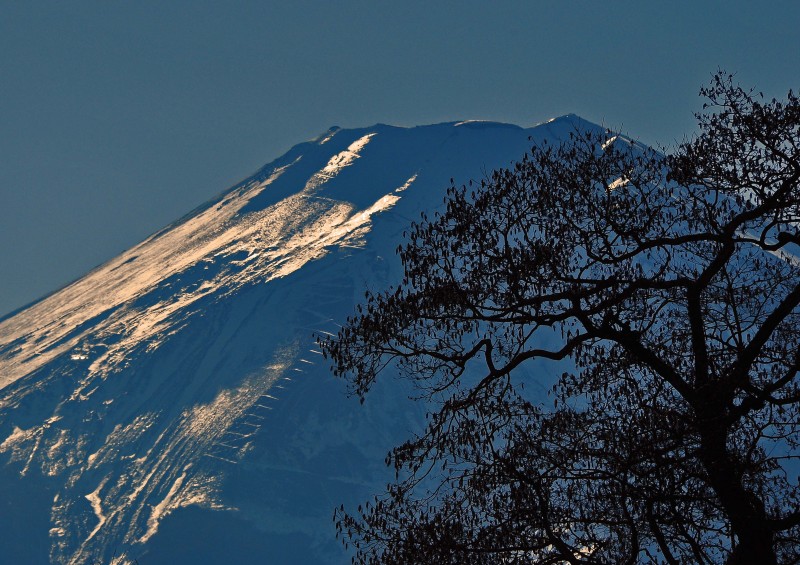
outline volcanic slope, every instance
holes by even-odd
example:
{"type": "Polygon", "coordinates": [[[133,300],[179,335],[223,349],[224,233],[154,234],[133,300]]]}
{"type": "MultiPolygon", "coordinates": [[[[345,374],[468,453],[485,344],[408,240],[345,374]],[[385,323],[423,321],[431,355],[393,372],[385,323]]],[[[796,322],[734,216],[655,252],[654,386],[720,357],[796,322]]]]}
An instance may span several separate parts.
{"type": "Polygon", "coordinates": [[[384,379],[363,406],[346,398],[344,385],[332,378],[314,342],[314,334],[334,333],[368,288],[379,289],[399,280],[402,271],[394,252],[410,222],[440,205],[451,177],[462,183],[519,159],[534,141],[563,139],[574,128],[598,128],[572,115],[527,129],[505,124],[473,121],[409,128],[382,125],[352,130],[333,128],[318,138],[299,145],[246,180],[81,279],[0,321],[0,532],[0,563],[138,563],[142,565],[185,563],[343,563],[349,559],[334,537],[331,515],[334,506],[358,504],[380,490],[391,477],[383,462],[387,450],[423,425],[425,407],[404,400],[407,392],[398,380],[384,379]]]}

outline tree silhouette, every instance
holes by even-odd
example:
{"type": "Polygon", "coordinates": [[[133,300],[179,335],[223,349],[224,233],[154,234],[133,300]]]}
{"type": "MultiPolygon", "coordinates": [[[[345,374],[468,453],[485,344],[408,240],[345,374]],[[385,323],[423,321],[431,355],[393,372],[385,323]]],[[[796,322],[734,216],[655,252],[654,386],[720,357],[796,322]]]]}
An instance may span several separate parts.
{"type": "Polygon", "coordinates": [[[560,564],[684,563],[771,564],[800,562],[799,420],[800,318],[800,230],[800,100],[790,91],[786,100],[766,101],[720,72],[701,93],[708,101],[698,119],[700,132],[666,156],[609,133],[577,132],[563,145],[538,145],[513,168],[497,171],[478,186],[450,187],[443,212],[414,224],[400,253],[406,275],[399,287],[371,295],[336,337],[320,341],[336,375],[346,377],[362,400],[381,369],[395,364],[436,407],[423,434],[394,449],[387,460],[399,473],[388,491],[352,514],[340,507],[335,516],[341,537],[356,546],[358,563],[527,563],[560,564]],[[545,402],[527,393],[517,367],[534,359],[552,360],[560,375],[545,402]]]}

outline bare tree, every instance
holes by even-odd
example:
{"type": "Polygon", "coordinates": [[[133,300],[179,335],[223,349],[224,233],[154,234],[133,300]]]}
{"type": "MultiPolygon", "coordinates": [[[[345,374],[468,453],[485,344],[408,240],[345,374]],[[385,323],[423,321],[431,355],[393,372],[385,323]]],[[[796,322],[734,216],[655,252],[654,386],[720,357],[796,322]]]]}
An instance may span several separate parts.
{"type": "Polygon", "coordinates": [[[564,145],[538,145],[512,169],[496,171],[479,186],[450,187],[444,211],[413,226],[400,252],[406,275],[399,287],[371,295],[336,337],[320,341],[338,376],[345,376],[362,400],[380,371],[389,364],[399,366],[424,396],[437,402],[425,433],[396,448],[387,458],[399,476],[386,492],[351,515],[342,508],[335,515],[341,537],[356,546],[358,563],[503,563],[582,564],[665,563],[787,564],[800,562],[800,489],[798,482],[800,331],[800,231],[800,100],[790,91],[786,100],[767,100],[734,84],[731,76],[719,72],[701,93],[708,101],[699,117],[699,133],[665,156],[607,133],[578,132],[564,145]],[[561,372],[546,403],[527,393],[517,367],[534,359],[552,360],[561,372]]]}

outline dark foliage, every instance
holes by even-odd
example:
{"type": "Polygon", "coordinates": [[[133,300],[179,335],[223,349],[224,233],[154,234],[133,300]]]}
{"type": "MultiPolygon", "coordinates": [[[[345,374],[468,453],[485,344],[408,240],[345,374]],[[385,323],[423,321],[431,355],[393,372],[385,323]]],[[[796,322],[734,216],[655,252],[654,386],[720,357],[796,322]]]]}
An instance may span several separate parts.
{"type": "Polygon", "coordinates": [[[667,156],[606,134],[576,132],[563,146],[538,145],[513,169],[496,171],[478,187],[450,187],[444,212],[414,225],[400,253],[406,274],[400,287],[369,297],[336,338],[321,341],[337,375],[347,377],[361,400],[386,364],[397,364],[428,399],[439,399],[426,431],[393,451],[388,458],[399,474],[386,493],[351,515],[341,508],[335,515],[342,540],[356,545],[358,563],[484,563],[599,564],[668,563],[787,564],[800,562],[799,409],[800,405],[800,262],[786,253],[800,251],[800,101],[791,91],[784,101],[765,101],[720,72],[701,93],[709,101],[699,118],[700,132],[667,156]],[[546,406],[525,396],[515,368],[535,358],[556,360],[569,370],[558,378],[546,406]]]}

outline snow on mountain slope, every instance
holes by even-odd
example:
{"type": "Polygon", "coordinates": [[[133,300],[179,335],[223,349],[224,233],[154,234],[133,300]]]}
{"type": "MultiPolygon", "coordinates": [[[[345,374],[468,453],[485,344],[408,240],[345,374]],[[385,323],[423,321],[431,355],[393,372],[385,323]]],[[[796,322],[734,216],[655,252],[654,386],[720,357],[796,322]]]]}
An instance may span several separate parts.
{"type": "Polygon", "coordinates": [[[332,379],[314,344],[314,332],[334,332],[368,287],[381,288],[399,279],[400,269],[394,252],[411,220],[440,204],[451,176],[461,183],[519,158],[535,139],[564,137],[573,127],[596,127],[572,115],[529,129],[497,123],[471,121],[405,129],[382,125],[355,130],[333,128],[317,139],[300,145],[222,195],[75,282],[0,322],[0,532],[0,563],[343,563],[348,558],[332,534],[331,511],[337,504],[357,504],[379,490],[391,478],[382,461],[389,448],[422,426],[424,407],[404,401],[403,384],[385,378],[363,407],[346,398],[343,384],[332,379]]]}

